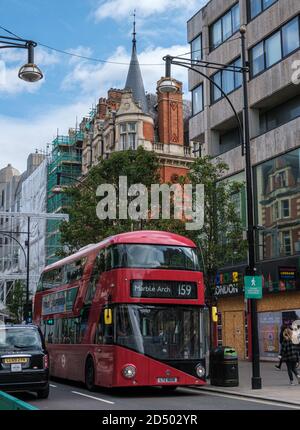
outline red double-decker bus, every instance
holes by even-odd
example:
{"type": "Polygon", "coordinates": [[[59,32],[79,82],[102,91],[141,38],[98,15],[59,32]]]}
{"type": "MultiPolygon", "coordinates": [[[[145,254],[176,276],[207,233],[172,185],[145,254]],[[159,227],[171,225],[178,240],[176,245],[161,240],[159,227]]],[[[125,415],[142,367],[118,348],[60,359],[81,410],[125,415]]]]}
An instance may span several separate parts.
{"type": "Polygon", "coordinates": [[[113,236],[99,243],[84,247],[76,253],[45,268],[40,279],[34,302],[34,322],[38,324],[45,336],[50,357],[50,373],[54,376],[84,382],[90,391],[96,386],[112,387],[131,386],[160,386],[172,389],[178,386],[205,384],[205,359],[207,339],[203,276],[200,270],[196,246],[190,239],[171,233],[156,231],[136,231],[113,236]]]}

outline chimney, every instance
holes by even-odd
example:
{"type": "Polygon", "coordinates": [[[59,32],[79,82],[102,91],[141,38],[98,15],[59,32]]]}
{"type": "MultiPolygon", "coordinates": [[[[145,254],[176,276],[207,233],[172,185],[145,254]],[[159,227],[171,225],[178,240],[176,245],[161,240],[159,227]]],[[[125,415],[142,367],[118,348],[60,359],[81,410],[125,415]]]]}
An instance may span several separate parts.
{"type": "Polygon", "coordinates": [[[158,116],[158,127],[159,143],[184,145],[183,103],[182,94],[182,83],[174,79],[171,79],[177,88],[177,92],[167,93],[161,93],[158,89],[161,83],[166,78],[161,78],[157,83],[158,116]]]}

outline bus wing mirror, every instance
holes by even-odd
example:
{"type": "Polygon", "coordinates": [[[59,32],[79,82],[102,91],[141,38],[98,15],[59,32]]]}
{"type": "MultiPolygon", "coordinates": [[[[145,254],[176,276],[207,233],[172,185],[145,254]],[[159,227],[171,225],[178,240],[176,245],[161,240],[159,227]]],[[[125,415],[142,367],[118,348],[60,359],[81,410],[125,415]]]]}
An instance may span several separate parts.
{"type": "Polygon", "coordinates": [[[111,325],[112,323],[112,309],[110,308],[105,308],[104,311],[104,324],[107,325],[111,325]]]}

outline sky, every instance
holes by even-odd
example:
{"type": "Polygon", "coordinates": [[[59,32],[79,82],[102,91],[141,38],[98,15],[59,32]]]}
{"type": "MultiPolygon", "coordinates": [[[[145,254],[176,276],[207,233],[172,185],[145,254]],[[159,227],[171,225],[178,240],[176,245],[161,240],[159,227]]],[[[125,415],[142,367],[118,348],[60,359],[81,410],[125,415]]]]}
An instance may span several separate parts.
{"type": "MultiPolygon", "coordinates": [[[[146,91],[155,93],[156,81],[164,74],[163,55],[183,55],[191,50],[187,43],[187,22],[208,0],[25,0],[0,0],[0,25],[22,38],[36,41],[38,45],[35,49],[35,62],[43,72],[45,78],[37,83],[26,83],[18,78],[18,70],[27,60],[27,52],[22,49],[0,49],[0,169],[10,163],[22,173],[26,168],[27,155],[36,150],[44,150],[57,134],[67,134],[69,128],[74,128],[84,116],[88,115],[92,107],[96,105],[99,97],[105,97],[109,88],[124,88],[131,54],[133,11],[136,10],[137,49],[146,91]],[[97,62],[67,55],[41,45],[65,51],[109,62],[97,62]]],[[[183,68],[173,68],[172,72],[173,76],[184,83],[184,98],[191,99],[187,87],[187,71],[183,68]]],[[[12,36],[1,29],[0,35],[12,36]]]]}

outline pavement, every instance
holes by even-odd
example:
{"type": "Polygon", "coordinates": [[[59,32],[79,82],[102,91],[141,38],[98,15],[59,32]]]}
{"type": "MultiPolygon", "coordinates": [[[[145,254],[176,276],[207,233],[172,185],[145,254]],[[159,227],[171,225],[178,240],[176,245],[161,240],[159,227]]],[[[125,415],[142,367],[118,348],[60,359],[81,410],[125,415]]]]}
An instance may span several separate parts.
{"type": "MultiPolygon", "coordinates": [[[[239,361],[238,365],[239,371],[239,385],[236,387],[222,387],[210,385],[210,381],[208,379],[208,385],[202,388],[199,387],[200,390],[228,394],[240,397],[251,398],[263,400],[267,400],[294,405],[300,406],[300,384],[298,384],[296,378],[294,377],[295,386],[290,385],[285,362],[283,363],[280,371],[276,370],[274,366],[278,362],[260,362],[260,372],[262,380],[262,389],[251,389],[252,366],[252,362],[243,361],[239,361]]],[[[300,369],[298,371],[300,375],[300,369]]]]}

